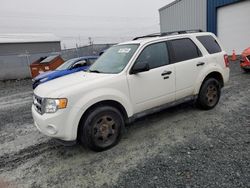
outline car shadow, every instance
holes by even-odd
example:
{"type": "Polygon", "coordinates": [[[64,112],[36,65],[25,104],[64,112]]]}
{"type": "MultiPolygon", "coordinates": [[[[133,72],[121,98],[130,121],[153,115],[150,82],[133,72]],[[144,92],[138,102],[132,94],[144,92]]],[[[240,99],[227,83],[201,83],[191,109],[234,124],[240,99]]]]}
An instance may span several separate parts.
{"type": "MultiPolygon", "coordinates": [[[[151,126],[153,126],[153,124],[157,124],[163,120],[165,120],[176,117],[178,120],[178,115],[184,113],[188,113],[191,111],[198,111],[200,110],[195,107],[194,101],[190,101],[171,107],[156,113],[137,119],[133,122],[129,124],[126,125],[125,131],[121,140],[121,142],[123,142],[127,139],[129,139],[131,133],[135,134],[139,132],[146,127],[151,126]]],[[[88,149],[77,143],[73,145],[63,145],[55,139],[49,139],[51,140],[47,143],[52,147],[48,147],[53,149],[53,151],[48,150],[47,152],[49,152],[57,158],[61,158],[65,159],[78,155],[84,156],[88,156],[92,155],[92,156],[100,154],[100,152],[95,152],[88,149]]],[[[110,152],[112,152],[113,148],[112,149],[101,153],[110,152]]]]}

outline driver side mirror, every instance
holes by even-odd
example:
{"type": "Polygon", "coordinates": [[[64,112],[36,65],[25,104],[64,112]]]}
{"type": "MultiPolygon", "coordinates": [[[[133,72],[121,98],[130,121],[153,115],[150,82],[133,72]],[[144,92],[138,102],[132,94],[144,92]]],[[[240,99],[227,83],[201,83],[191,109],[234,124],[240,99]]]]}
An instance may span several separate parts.
{"type": "Polygon", "coordinates": [[[140,62],[136,62],[134,66],[132,68],[130,72],[130,74],[135,74],[148,71],[150,70],[149,64],[147,63],[140,62]]]}
{"type": "Polygon", "coordinates": [[[86,61],[81,61],[79,62],[78,62],[71,67],[70,69],[73,69],[81,67],[85,65],[86,65],[86,61]]]}

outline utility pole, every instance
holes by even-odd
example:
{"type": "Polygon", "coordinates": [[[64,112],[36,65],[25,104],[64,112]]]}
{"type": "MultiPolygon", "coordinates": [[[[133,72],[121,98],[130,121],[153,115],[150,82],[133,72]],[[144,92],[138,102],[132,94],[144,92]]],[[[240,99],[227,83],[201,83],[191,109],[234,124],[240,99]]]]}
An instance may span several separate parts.
{"type": "Polygon", "coordinates": [[[81,44],[81,38],[79,33],[79,42],[80,46],[79,44],[80,47],[84,45],[81,44]]]}
{"type": "Polygon", "coordinates": [[[88,37],[89,43],[89,45],[93,45],[93,41],[91,37],[88,37]]]}
{"type": "Polygon", "coordinates": [[[78,46],[77,42],[76,44],[76,52],[78,57],[79,57],[78,46]]]}
{"type": "Polygon", "coordinates": [[[89,44],[92,52],[91,52],[93,56],[94,52],[93,54],[94,49],[93,45],[93,41],[91,37],[87,38],[89,39],[89,44]]]}

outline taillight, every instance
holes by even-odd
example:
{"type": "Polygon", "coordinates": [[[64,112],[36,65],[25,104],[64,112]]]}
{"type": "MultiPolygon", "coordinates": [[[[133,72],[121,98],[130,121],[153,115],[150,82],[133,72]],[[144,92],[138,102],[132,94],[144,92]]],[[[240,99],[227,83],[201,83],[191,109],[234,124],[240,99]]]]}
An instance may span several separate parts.
{"type": "Polygon", "coordinates": [[[225,56],[224,54],[224,58],[225,66],[228,67],[229,67],[229,59],[227,53],[225,56]]]}

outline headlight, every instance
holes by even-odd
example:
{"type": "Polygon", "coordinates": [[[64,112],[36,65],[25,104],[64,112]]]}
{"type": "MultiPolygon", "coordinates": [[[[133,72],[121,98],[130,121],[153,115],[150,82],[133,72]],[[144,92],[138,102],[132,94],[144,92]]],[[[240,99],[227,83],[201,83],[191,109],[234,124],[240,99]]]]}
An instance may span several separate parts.
{"type": "Polygon", "coordinates": [[[62,109],[66,108],[67,104],[67,99],[63,98],[64,99],[47,99],[45,98],[43,102],[45,104],[43,105],[44,109],[42,111],[45,113],[55,113],[58,109],[62,109]]]}

